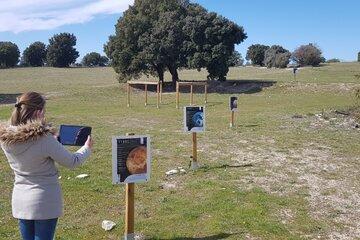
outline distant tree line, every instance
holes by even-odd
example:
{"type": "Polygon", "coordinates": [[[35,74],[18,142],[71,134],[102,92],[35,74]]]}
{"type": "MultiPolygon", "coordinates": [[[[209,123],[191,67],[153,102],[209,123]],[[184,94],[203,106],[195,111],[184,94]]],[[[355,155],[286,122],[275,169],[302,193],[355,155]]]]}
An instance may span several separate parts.
{"type": "Polygon", "coordinates": [[[334,63],[341,62],[340,59],[337,58],[334,58],[326,60],[326,63],[334,63]]]}
{"type": "MultiPolygon", "coordinates": [[[[20,62],[20,66],[27,67],[27,66],[36,67],[46,66],[55,67],[68,67],[71,65],[75,64],[76,60],[79,56],[79,52],[75,48],[77,40],[75,34],[65,33],[56,34],[49,39],[49,45],[38,41],[31,44],[24,50],[20,61],[20,53],[18,46],[16,44],[9,42],[0,42],[0,68],[9,68],[17,66],[20,62]]],[[[108,58],[106,56],[102,56],[98,53],[92,52],[85,55],[80,65],[81,66],[93,67],[98,66],[107,66],[109,62],[108,58]]]]}
{"type": "MultiPolygon", "coordinates": [[[[274,45],[270,47],[265,45],[257,44],[251,45],[248,49],[246,57],[246,60],[250,61],[254,65],[264,66],[270,68],[274,67],[277,68],[285,68],[292,61],[300,66],[318,66],[327,60],[322,56],[322,52],[319,47],[311,43],[307,45],[301,45],[292,53],[288,50],[278,45],[274,45]]],[[[339,59],[331,59],[327,62],[339,62],[339,59]]]]}

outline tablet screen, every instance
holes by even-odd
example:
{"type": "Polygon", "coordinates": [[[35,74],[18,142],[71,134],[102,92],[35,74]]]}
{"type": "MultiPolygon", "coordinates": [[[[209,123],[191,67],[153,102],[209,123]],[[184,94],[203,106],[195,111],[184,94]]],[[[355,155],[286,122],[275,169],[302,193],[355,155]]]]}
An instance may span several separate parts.
{"type": "Polygon", "coordinates": [[[64,145],[83,146],[85,143],[89,134],[91,134],[91,128],[89,127],[84,126],[64,125],[60,125],[59,141],[64,145]]]}

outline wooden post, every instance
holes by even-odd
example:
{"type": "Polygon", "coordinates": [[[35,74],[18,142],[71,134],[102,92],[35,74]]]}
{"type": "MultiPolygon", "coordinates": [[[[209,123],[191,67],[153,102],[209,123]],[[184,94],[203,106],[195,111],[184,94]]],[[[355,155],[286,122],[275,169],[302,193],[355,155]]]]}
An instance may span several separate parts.
{"type": "Polygon", "coordinates": [[[207,84],[205,84],[204,92],[205,96],[205,105],[207,102],[207,84]]]}
{"type": "Polygon", "coordinates": [[[232,112],[231,110],[231,118],[230,127],[234,127],[234,115],[235,115],[233,110],[232,112]]]}
{"type": "Polygon", "coordinates": [[[130,107],[130,85],[131,84],[127,83],[127,107],[130,107]]]}
{"type": "Polygon", "coordinates": [[[190,88],[190,105],[193,105],[193,86],[191,83],[190,88]]]}
{"type": "Polygon", "coordinates": [[[160,96],[160,83],[158,83],[157,86],[157,108],[159,108],[160,96]]]}
{"type": "Polygon", "coordinates": [[[180,96],[179,89],[179,84],[180,83],[176,82],[176,107],[178,110],[179,106],[179,94],[180,96]]]}
{"type": "Polygon", "coordinates": [[[146,83],[145,85],[145,106],[147,106],[147,101],[148,95],[147,90],[148,88],[146,83]]]}
{"type": "MultiPolygon", "coordinates": [[[[134,240],[134,217],[135,207],[134,200],[135,188],[135,184],[133,183],[128,183],[126,184],[125,193],[125,200],[126,204],[125,215],[125,225],[124,240],[134,240]]],[[[135,135],[134,133],[126,133],[126,136],[130,136],[135,135]]]]}
{"type": "Polygon", "coordinates": [[[160,103],[162,103],[162,97],[163,87],[163,83],[162,82],[158,82],[160,83],[160,103]]]}
{"type": "Polygon", "coordinates": [[[125,228],[124,239],[126,240],[130,240],[134,239],[134,198],[135,184],[133,183],[127,183],[126,186],[126,203],[125,222],[125,228]]]}
{"type": "Polygon", "coordinates": [[[195,169],[199,168],[199,166],[197,160],[197,134],[198,133],[194,132],[192,134],[192,159],[191,166],[193,170],[197,170],[195,169]]]}

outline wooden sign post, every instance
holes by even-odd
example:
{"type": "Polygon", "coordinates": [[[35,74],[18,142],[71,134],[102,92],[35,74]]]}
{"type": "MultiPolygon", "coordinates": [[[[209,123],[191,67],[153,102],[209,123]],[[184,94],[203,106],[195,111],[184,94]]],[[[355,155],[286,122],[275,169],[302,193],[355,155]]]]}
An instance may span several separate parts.
{"type": "Polygon", "coordinates": [[[127,85],[127,107],[130,107],[130,99],[131,87],[129,83],[127,85]]]}
{"type": "Polygon", "coordinates": [[[199,168],[199,165],[197,155],[197,133],[200,132],[204,132],[205,130],[205,108],[202,106],[186,106],[188,107],[184,107],[184,131],[187,132],[191,132],[192,134],[192,148],[191,163],[191,167],[194,171],[195,170],[199,168]]]}
{"type": "Polygon", "coordinates": [[[157,108],[159,108],[160,98],[160,83],[158,83],[156,87],[157,87],[157,108]]]}
{"type": "Polygon", "coordinates": [[[163,82],[159,82],[160,86],[160,104],[162,104],[162,98],[163,86],[163,82]]]}
{"type": "Polygon", "coordinates": [[[126,184],[125,191],[125,219],[124,240],[134,240],[135,238],[134,230],[135,206],[135,183],[147,182],[150,178],[151,162],[150,141],[150,137],[146,135],[136,136],[132,133],[127,133],[126,136],[114,136],[112,139],[112,180],[113,184],[126,184]]]}
{"type": "Polygon", "coordinates": [[[133,240],[135,236],[134,235],[134,217],[135,207],[134,201],[135,183],[127,183],[125,193],[126,203],[125,221],[125,225],[124,240],[133,240]]]}
{"type": "MultiPolygon", "coordinates": [[[[126,206],[125,213],[125,225],[124,240],[133,240],[135,236],[134,235],[134,222],[135,206],[134,202],[135,188],[135,183],[126,183],[125,192],[125,202],[126,206]]],[[[131,136],[136,135],[133,133],[126,133],[126,136],[131,136]]]]}
{"type": "Polygon", "coordinates": [[[147,84],[145,84],[145,106],[147,106],[147,95],[148,97],[147,90],[147,84]]]}
{"type": "Polygon", "coordinates": [[[234,120],[235,116],[234,118],[235,112],[233,111],[231,111],[231,116],[230,127],[234,127],[234,120]]]}
{"type": "Polygon", "coordinates": [[[150,144],[150,137],[145,135],[140,136],[136,136],[132,133],[127,133],[126,136],[117,136],[112,138],[112,178],[113,184],[125,184],[125,219],[124,240],[134,240],[135,238],[134,228],[135,224],[135,183],[147,182],[150,178],[151,161],[150,144]]]}
{"type": "Polygon", "coordinates": [[[179,99],[180,95],[179,86],[179,82],[176,82],[176,107],[178,110],[179,106],[179,99]]]}
{"type": "Polygon", "coordinates": [[[197,161],[197,134],[198,133],[194,132],[192,134],[192,157],[191,168],[194,169],[194,170],[199,168],[199,165],[197,161]]]}

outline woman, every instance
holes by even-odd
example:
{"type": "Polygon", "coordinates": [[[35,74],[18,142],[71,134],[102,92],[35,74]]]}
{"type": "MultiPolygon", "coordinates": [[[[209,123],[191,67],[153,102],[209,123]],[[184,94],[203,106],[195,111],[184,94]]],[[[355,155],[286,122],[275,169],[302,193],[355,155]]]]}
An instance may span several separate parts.
{"type": "Polygon", "coordinates": [[[91,137],[89,136],[84,146],[80,148],[77,152],[73,154],[68,152],[56,139],[54,133],[54,129],[45,123],[45,99],[39,94],[35,92],[23,93],[18,99],[10,120],[10,124],[4,125],[0,125],[0,140],[1,146],[15,175],[15,180],[12,197],[12,209],[13,217],[19,219],[19,227],[23,240],[53,240],[58,217],[62,216],[63,206],[61,189],[58,180],[58,171],[54,162],[69,168],[74,168],[82,164],[90,154],[93,143],[91,137]]]}

